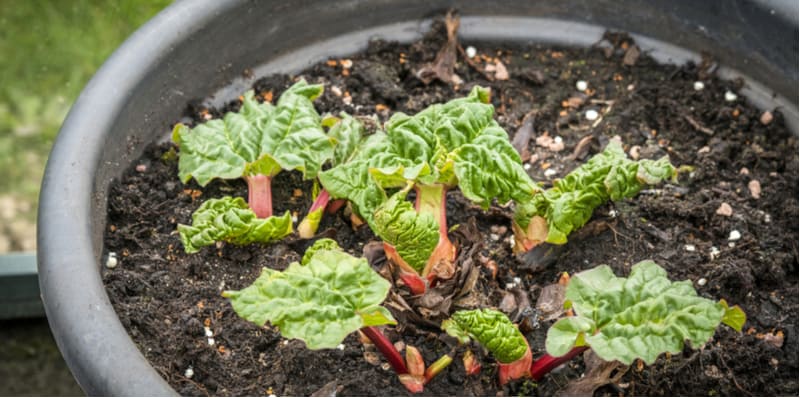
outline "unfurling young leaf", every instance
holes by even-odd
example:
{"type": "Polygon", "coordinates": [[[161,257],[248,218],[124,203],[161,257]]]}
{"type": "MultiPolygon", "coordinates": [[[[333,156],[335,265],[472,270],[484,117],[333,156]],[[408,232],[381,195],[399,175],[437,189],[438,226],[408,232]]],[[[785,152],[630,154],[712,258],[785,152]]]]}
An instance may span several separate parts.
{"type": "Polygon", "coordinates": [[[468,343],[470,338],[477,340],[480,344],[488,349],[499,362],[506,363],[511,363],[523,357],[528,346],[524,336],[503,312],[490,309],[482,310],[468,310],[456,311],[449,320],[443,322],[442,327],[448,334],[456,338],[463,344],[468,343]]]}
{"type": "Polygon", "coordinates": [[[263,219],[257,217],[242,198],[224,197],[220,199],[211,199],[206,201],[192,215],[192,225],[177,225],[186,253],[196,253],[201,247],[211,245],[218,241],[224,241],[239,245],[258,243],[267,244],[281,239],[292,233],[292,223],[291,216],[288,211],[282,216],[275,216],[263,219]]]}
{"type": "Polygon", "coordinates": [[[241,290],[224,292],[223,296],[230,298],[232,306],[239,316],[258,325],[263,325],[268,322],[279,329],[283,337],[303,340],[309,349],[335,348],[347,335],[361,328],[396,323],[389,311],[381,305],[389,290],[391,284],[374,271],[365,259],[353,257],[335,248],[322,248],[330,243],[322,241],[304,265],[296,262],[281,272],[264,268],[261,275],[252,285],[241,290]]]}
{"type": "Polygon", "coordinates": [[[526,339],[504,313],[495,310],[485,309],[483,310],[464,310],[455,312],[450,319],[442,322],[442,329],[450,335],[457,338],[463,344],[468,343],[471,338],[476,340],[491,352],[497,361],[498,367],[498,378],[500,385],[504,385],[510,381],[529,376],[532,362],[532,354],[526,339]]]}
{"type": "Polygon", "coordinates": [[[549,329],[546,342],[546,348],[549,354],[556,357],[565,355],[575,346],[588,346],[601,358],[607,361],[617,360],[625,364],[630,364],[638,358],[648,364],[653,363],[661,353],[678,353],[683,349],[684,341],[688,340],[695,349],[708,342],[721,322],[740,329],[745,319],[744,313],[737,307],[729,308],[724,301],[716,302],[698,296],[690,281],[672,282],[668,279],[666,271],[657,264],[648,260],[634,265],[628,278],[616,277],[608,266],[604,265],[573,275],[567,288],[566,299],[575,312],[575,316],[561,319],[549,329]]]}
{"type": "Polygon", "coordinates": [[[609,200],[618,200],[635,196],[644,186],[655,184],[675,176],[675,170],[666,156],[657,160],[641,160],[637,162],[628,159],[620,143],[612,139],[603,152],[591,158],[588,162],[571,172],[561,180],[556,180],[552,188],[532,196],[530,200],[518,201],[513,225],[517,242],[517,251],[526,251],[543,241],[556,244],[563,244],[567,242],[567,236],[573,231],[583,226],[591,217],[595,209],[609,200]]]}
{"type": "MultiPolygon", "coordinates": [[[[422,274],[429,257],[439,242],[439,225],[432,215],[426,213],[420,214],[415,211],[411,203],[405,200],[408,189],[398,192],[377,208],[374,214],[375,228],[374,232],[387,244],[395,250],[401,259],[394,259],[402,263],[397,265],[404,267],[411,267],[407,271],[422,274]]],[[[391,255],[387,251],[387,256],[391,255]]]]}

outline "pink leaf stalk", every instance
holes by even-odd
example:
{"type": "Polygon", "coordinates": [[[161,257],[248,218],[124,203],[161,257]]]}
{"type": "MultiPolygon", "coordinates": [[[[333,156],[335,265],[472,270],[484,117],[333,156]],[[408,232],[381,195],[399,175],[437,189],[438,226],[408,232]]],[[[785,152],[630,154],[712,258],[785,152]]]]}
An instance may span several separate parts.
{"type": "Polygon", "coordinates": [[[273,215],[272,207],[271,178],[264,175],[255,175],[246,177],[248,184],[248,202],[249,206],[255,213],[258,218],[267,218],[273,215]]]}
{"type": "Polygon", "coordinates": [[[546,374],[561,365],[569,361],[573,358],[587,350],[589,346],[581,346],[579,347],[575,347],[566,354],[559,357],[554,357],[548,354],[545,354],[532,363],[530,370],[532,380],[538,381],[546,374]]]}

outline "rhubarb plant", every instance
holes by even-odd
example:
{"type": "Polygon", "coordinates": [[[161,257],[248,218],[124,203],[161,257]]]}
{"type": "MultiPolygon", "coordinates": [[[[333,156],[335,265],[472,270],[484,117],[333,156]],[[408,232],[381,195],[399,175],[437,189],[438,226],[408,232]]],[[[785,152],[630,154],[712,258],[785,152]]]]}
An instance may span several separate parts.
{"type": "Polygon", "coordinates": [[[337,347],[349,334],[358,330],[371,341],[384,356],[396,372],[402,384],[412,392],[421,392],[425,384],[438,374],[452,362],[452,355],[445,355],[426,368],[421,355],[415,347],[407,346],[405,360],[377,326],[397,324],[392,314],[381,304],[385,299],[391,286],[362,258],[356,258],[344,252],[335,241],[325,238],[316,241],[306,252],[300,263],[295,262],[282,272],[265,268],[253,284],[241,290],[223,292],[223,296],[229,298],[235,312],[241,317],[260,326],[269,323],[277,328],[283,337],[303,340],[309,349],[316,350],[337,347]]]}
{"type": "Polygon", "coordinates": [[[532,354],[526,339],[513,323],[500,311],[489,309],[481,310],[464,310],[455,312],[450,318],[442,323],[442,329],[457,339],[463,344],[467,344],[473,339],[489,350],[497,361],[498,367],[498,378],[501,386],[512,380],[529,376],[532,359],[532,354]]]}
{"type": "Polygon", "coordinates": [[[199,251],[202,247],[210,245],[218,241],[226,241],[233,244],[242,245],[260,242],[268,242],[274,239],[288,235],[292,232],[292,220],[288,212],[282,216],[275,216],[263,219],[259,219],[242,198],[224,197],[220,199],[211,199],[206,201],[192,214],[192,226],[178,225],[178,229],[182,243],[186,252],[191,254],[199,251]]]}
{"type": "Polygon", "coordinates": [[[390,289],[390,283],[373,270],[365,259],[355,257],[343,252],[332,240],[320,240],[308,250],[313,254],[305,257],[303,263],[293,262],[284,272],[265,268],[253,284],[241,290],[224,292],[223,296],[229,298],[235,312],[243,318],[260,326],[268,322],[279,329],[281,336],[303,340],[309,349],[335,348],[349,334],[363,328],[397,323],[390,312],[381,305],[390,289]]]}
{"type": "Polygon", "coordinates": [[[298,227],[298,234],[301,238],[309,239],[316,233],[324,212],[332,199],[347,199],[351,201],[354,211],[368,222],[372,222],[372,213],[376,207],[386,199],[384,191],[374,182],[366,172],[368,162],[378,152],[385,149],[385,134],[380,131],[371,135],[366,135],[363,124],[356,118],[342,111],[339,117],[328,116],[323,121],[323,125],[330,126],[328,135],[335,143],[333,155],[330,160],[331,167],[326,171],[321,172],[318,177],[322,182],[323,188],[317,195],[305,218],[298,227]],[[361,174],[352,173],[355,170],[364,170],[361,174]]]}
{"type": "Polygon", "coordinates": [[[566,244],[568,235],[588,222],[596,208],[610,200],[614,201],[635,196],[643,188],[676,176],[676,172],[666,156],[657,160],[645,160],[635,161],[628,159],[619,141],[611,140],[602,153],[594,156],[587,162],[563,178],[554,182],[553,187],[534,195],[528,200],[518,201],[512,225],[515,235],[517,253],[527,251],[542,242],[557,244],[566,244]]]}
{"type": "Polygon", "coordinates": [[[529,344],[504,313],[493,310],[458,311],[442,324],[442,329],[465,344],[474,338],[493,354],[499,365],[499,377],[501,385],[518,377],[529,377],[535,380],[541,379],[545,374],[590,348],[603,360],[630,364],[638,358],[651,365],[662,353],[680,353],[686,340],[697,349],[710,340],[719,325],[724,324],[740,332],[747,318],[738,306],[730,307],[723,299],[717,302],[698,296],[690,281],[673,282],[668,279],[666,271],[653,261],[647,260],[634,265],[628,278],[616,277],[609,266],[603,265],[574,275],[569,281],[565,296],[565,308],[573,311],[574,315],[560,319],[548,331],[545,344],[547,353],[531,363],[529,344]]]}
{"type": "MultiPolygon", "coordinates": [[[[239,218],[259,223],[273,216],[271,188],[271,180],[282,170],[302,170],[305,179],[315,178],[323,163],[334,154],[333,143],[323,130],[320,117],[311,102],[323,92],[322,85],[310,85],[301,80],[285,91],[275,105],[257,102],[251,90],[244,94],[240,111],[227,113],[223,119],[215,119],[191,128],[179,123],[173,130],[173,141],[179,145],[179,178],[185,183],[194,178],[200,186],[204,186],[214,179],[229,179],[244,178],[248,183],[248,206],[253,215],[239,218]]],[[[241,242],[233,236],[220,235],[219,231],[235,229],[222,226],[230,217],[220,217],[212,223],[193,224],[191,228],[180,228],[181,233],[192,231],[195,235],[182,237],[183,241],[195,240],[197,244],[210,244],[214,241],[194,238],[199,234],[205,237],[216,236],[218,240],[241,242]],[[208,225],[214,225],[217,230],[201,232],[208,225]]],[[[292,232],[291,220],[287,214],[271,221],[275,234],[260,234],[256,242],[267,243],[284,237],[292,232]]],[[[236,204],[228,203],[227,208],[237,208],[236,204]]],[[[218,200],[232,202],[234,198],[224,198],[218,200]]],[[[207,220],[205,216],[194,219],[207,220]]],[[[249,229],[258,228],[254,223],[249,229]]],[[[213,208],[222,206],[214,203],[213,208]]]]}
{"type": "MultiPolygon", "coordinates": [[[[447,234],[445,199],[448,190],[458,187],[465,197],[487,209],[494,198],[501,202],[530,200],[537,188],[522,168],[520,157],[509,142],[508,135],[493,118],[494,108],[489,102],[489,90],[476,86],[467,97],[453,100],[444,104],[435,104],[412,116],[401,113],[395,113],[385,125],[385,139],[369,158],[321,173],[320,181],[332,193],[341,181],[356,181],[369,184],[369,177],[383,189],[404,189],[411,185],[417,194],[414,209],[421,219],[415,225],[424,226],[430,231],[416,234],[428,236],[433,232],[439,234],[434,247],[405,240],[392,241],[400,229],[385,225],[376,226],[375,217],[366,216],[367,222],[385,242],[387,255],[410,278],[418,278],[418,284],[425,285],[420,276],[431,280],[453,274],[455,249],[447,234]],[[403,257],[402,253],[414,254],[413,258],[403,257]]],[[[388,212],[396,215],[401,211],[408,212],[411,208],[401,205],[399,195],[396,200],[382,209],[382,218],[388,212]]],[[[339,188],[341,195],[356,203],[361,202],[359,190],[339,188]]],[[[411,215],[387,217],[396,220],[411,220],[411,215]]],[[[378,209],[373,206],[373,216],[377,215],[378,209]]]]}
{"type": "Polygon", "coordinates": [[[648,260],[634,265],[628,278],[616,277],[609,266],[604,265],[576,274],[571,278],[566,291],[565,307],[572,309],[576,315],[560,319],[548,331],[546,342],[547,352],[554,357],[564,356],[576,347],[590,347],[601,359],[629,364],[638,358],[651,365],[661,353],[680,353],[683,349],[685,341],[689,341],[693,348],[698,348],[710,340],[721,322],[740,332],[746,320],[744,312],[737,306],[731,307],[723,300],[717,302],[698,296],[690,281],[673,282],[668,279],[666,271],[656,263],[648,260]]]}

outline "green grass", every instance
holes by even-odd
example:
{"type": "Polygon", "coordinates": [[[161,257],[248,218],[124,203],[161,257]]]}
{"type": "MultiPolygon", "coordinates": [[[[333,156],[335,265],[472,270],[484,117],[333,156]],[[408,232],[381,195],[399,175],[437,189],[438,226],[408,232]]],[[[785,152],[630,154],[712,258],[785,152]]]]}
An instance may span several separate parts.
{"type": "MultiPolygon", "coordinates": [[[[46,158],[61,122],[82,88],[102,63],[133,31],[167,5],[172,0],[0,0],[0,107],[0,198],[13,199],[16,209],[4,212],[33,222],[41,178],[46,158]]],[[[0,234],[3,234],[2,224],[9,221],[0,218],[0,234]]]]}

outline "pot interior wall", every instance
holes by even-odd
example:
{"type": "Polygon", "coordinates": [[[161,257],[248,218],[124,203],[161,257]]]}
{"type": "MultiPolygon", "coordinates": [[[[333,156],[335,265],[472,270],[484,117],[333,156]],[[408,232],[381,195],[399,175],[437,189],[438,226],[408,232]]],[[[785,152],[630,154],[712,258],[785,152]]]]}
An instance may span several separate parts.
{"type": "MultiPolygon", "coordinates": [[[[99,148],[86,147],[93,188],[90,225],[95,264],[99,268],[105,222],[106,195],[110,180],[120,175],[151,141],[164,139],[191,99],[203,99],[218,105],[239,95],[256,79],[275,72],[296,72],[326,57],[347,55],[364,48],[371,37],[409,42],[426,32],[431,18],[443,15],[453,2],[438,0],[410,0],[399,2],[376,0],[331,2],[318,0],[283,1],[198,1],[177,2],[136,33],[109,61],[83,93],[76,108],[101,96],[109,103],[110,114],[98,114],[94,134],[102,143],[99,148]],[[252,78],[242,77],[246,69],[254,71],[252,78]]],[[[748,98],[764,109],[781,108],[797,132],[797,5],[777,4],[790,9],[775,9],[771,1],[698,2],[687,0],[666,2],[565,0],[557,2],[480,1],[472,0],[456,4],[462,17],[461,36],[466,40],[505,40],[546,42],[587,47],[599,40],[606,28],[631,32],[641,47],[664,62],[682,63],[705,50],[726,66],[720,73],[729,76],[746,76],[748,98]]],[[[62,131],[66,136],[82,125],[71,116],[62,131]]],[[[86,392],[113,395],[114,390],[86,392]]]]}

